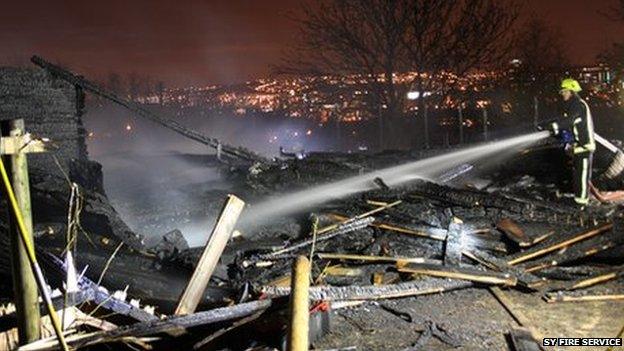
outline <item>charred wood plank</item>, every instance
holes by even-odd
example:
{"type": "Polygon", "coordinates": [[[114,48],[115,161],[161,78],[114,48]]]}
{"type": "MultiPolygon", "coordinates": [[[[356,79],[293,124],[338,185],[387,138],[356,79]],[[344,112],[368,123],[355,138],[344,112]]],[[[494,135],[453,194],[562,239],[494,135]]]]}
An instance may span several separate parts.
{"type": "Polygon", "coordinates": [[[552,253],[537,260],[526,262],[518,266],[528,272],[537,272],[545,269],[592,256],[600,252],[620,246],[624,241],[621,233],[617,233],[614,231],[592,238],[591,238],[560,251],[552,253]]]}
{"type": "Polygon", "coordinates": [[[609,230],[614,226],[611,222],[592,229],[584,231],[583,232],[565,236],[552,243],[543,243],[508,259],[508,264],[513,265],[542,256],[549,253],[574,244],[602,233],[609,230]]]}
{"type": "Polygon", "coordinates": [[[620,301],[624,300],[624,294],[606,294],[586,295],[582,295],[578,296],[565,292],[557,292],[555,293],[545,293],[544,299],[547,303],[568,302],[579,302],[602,301],[620,301]]]}
{"type": "Polygon", "coordinates": [[[618,279],[624,277],[624,266],[620,266],[619,268],[613,269],[584,278],[579,279],[558,284],[557,286],[552,288],[552,290],[565,290],[569,291],[573,290],[582,289],[599,284],[601,284],[614,279],[618,279]]]}
{"type": "Polygon", "coordinates": [[[464,250],[463,254],[472,259],[484,265],[489,268],[502,272],[506,272],[514,276],[520,284],[526,287],[533,288],[539,285],[546,280],[529,273],[518,267],[511,266],[504,260],[488,254],[482,251],[473,250],[471,251],[464,250]]]}
{"type": "MultiPolygon", "coordinates": [[[[377,300],[438,293],[448,291],[467,288],[474,285],[468,281],[433,278],[428,278],[403,283],[384,285],[348,286],[335,287],[331,286],[316,286],[310,288],[309,298],[313,300],[342,301],[340,300],[377,300]]],[[[290,294],[290,287],[264,286],[260,291],[271,297],[286,296],[290,294]]]]}
{"type": "MultiPolygon", "coordinates": [[[[183,316],[175,316],[160,320],[146,322],[142,322],[131,325],[125,326],[109,331],[104,331],[87,334],[76,335],[67,338],[68,344],[75,348],[79,348],[97,344],[120,341],[127,337],[139,337],[177,330],[181,328],[189,328],[197,326],[212,324],[245,317],[265,310],[271,306],[271,300],[261,300],[205,311],[183,316]]],[[[48,343],[49,347],[45,347],[46,343],[42,343],[41,347],[35,347],[37,343],[29,344],[28,350],[38,350],[53,349],[56,344],[48,343]]]]}
{"type": "Polygon", "coordinates": [[[518,244],[522,248],[531,246],[536,244],[544,240],[554,233],[554,230],[548,230],[543,232],[536,235],[528,235],[527,230],[524,229],[525,226],[515,222],[509,218],[504,218],[497,222],[496,226],[500,230],[506,235],[506,237],[518,244]]]}
{"type": "MultiPolygon", "coordinates": [[[[435,240],[444,241],[446,237],[446,229],[422,227],[418,228],[410,228],[406,227],[379,221],[376,221],[370,225],[380,229],[406,234],[435,240]]],[[[330,214],[334,218],[343,221],[348,219],[348,217],[342,215],[334,214],[330,214]]]]}
{"type": "Polygon", "coordinates": [[[441,261],[437,260],[419,257],[414,258],[406,257],[399,257],[377,256],[358,255],[352,254],[330,253],[322,253],[320,252],[315,255],[320,259],[335,260],[347,260],[368,262],[387,263],[391,263],[395,264],[400,262],[411,263],[420,263],[441,264],[441,261]]]}
{"type": "Polygon", "coordinates": [[[245,262],[244,265],[250,265],[262,261],[276,259],[285,254],[291,254],[309,246],[314,242],[320,242],[328,240],[334,237],[364,228],[371,224],[374,220],[373,216],[358,219],[344,223],[334,229],[316,237],[316,241],[312,238],[303,240],[273,252],[267,254],[259,255],[253,259],[245,262]]]}
{"type": "MultiPolygon", "coordinates": [[[[79,290],[93,293],[89,300],[100,306],[116,313],[128,316],[138,321],[144,322],[149,321],[158,320],[157,316],[142,309],[115,297],[108,292],[108,290],[100,286],[83,275],[79,277],[78,282],[79,290]]],[[[47,253],[40,256],[43,261],[49,263],[47,266],[64,276],[66,271],[64,262],[52,254],[47,253]]]]}
{"type": "Polygon", "coordinates": [[[421,274],[444,278],[458,279],[471,281],[481,283],[496,285],[515,286],[517,283],[517,279],[508,273],[487,271],[466,267],[454,267],[425,264],[417,264],[409,263],[404,265],[398,264],[397,269],[401,272],[421,274]]]}

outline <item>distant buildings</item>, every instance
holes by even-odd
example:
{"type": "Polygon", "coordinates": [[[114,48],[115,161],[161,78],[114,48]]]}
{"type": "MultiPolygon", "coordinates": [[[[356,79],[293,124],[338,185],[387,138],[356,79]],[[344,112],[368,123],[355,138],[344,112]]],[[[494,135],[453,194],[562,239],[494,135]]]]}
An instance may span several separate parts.
{"type": "MultiPolygon", "coordinates": [[[[234,85],[218,85],[173,89],[166,89],[159,94],[151,94],[142,96],[137,99],[141,103],[166,105],[182,109],[197,108],[243,117],[248,114],[269,114],[286,117],[311,119],[323,125],[337,120],[343,123],[353,123],[376,118],[379,114],[379,108],[386,108],[375,103],[375,96],[371,92],[370,80],[374,78],[383,83],[383,76],[373,77],[354,75],[338,76],[265,78],[234,85]]],[[[455,108],[460,99],[472,94],[474,101],[484,98],[478,96],[494,90],[506,81],[515,86],[522,85],[513,74],[522,62],[513,61],[509,70],[503,71],[474,72],[463,77],[444,72],[438,75],[432,85],[433,96],[444,87],[452,86],[456,89],[450,92],[446,99],[441,99],[429,108],[435,109],[455,108]]],[[[614,84],[614,76],[605,64],[600,64],[595,66],[575,67],[568,70],[569,75],[578,79],[588,89],[600,91],[600,98],[608,99],[622,86],[614,84]]],[[[429,92],[422,93],[412,91],[404,106],[404,114],[411,115],[418,110],[418,100],[421,95],[428,96],[429,92]]],[[[395,84],[404,88],[413,81],[418,73],[414,72],[396,73],[393,78],[395,84]]],[[[421,74],[425,78],[429,78],[426,72],[421,74]]],[[[408,91],[413,89],[402,89],[408,91]]]]}

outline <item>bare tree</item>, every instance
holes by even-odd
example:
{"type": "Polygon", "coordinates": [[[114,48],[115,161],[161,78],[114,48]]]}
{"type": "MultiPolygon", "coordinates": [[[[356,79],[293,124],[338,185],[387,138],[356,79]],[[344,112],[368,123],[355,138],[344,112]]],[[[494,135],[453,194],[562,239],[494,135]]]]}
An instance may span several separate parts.
{"type": "Polygon", "coordinates": [[[461,77],[475,69],[491,68],[498,65],[510,56],[512,44],[512,29],[518,15],[518,6],[514,1],[502,0],[464,0],[456,1],[434,0],[411,0],[409,31],[405,45],[408,50],[410,68],[422,74],[416,76],[412,85],[421,92],[430,91],[443,99],[458,81],[445,79],[443,75],[452,74],[461,77]]]}
{"type": "MultiPolygon", "coordinates": [[[[615,42],[606,50],[599,54],[598,59],[601,61],[606,63],[614,74],[615,81],[620,81],[623,79],[624,65],[624,42],[615,42]]],[[[603,13],[604,16],[613,21],[620,22],[620,23],[624,22],[624,0],[619,0],[617,5],[611,7],[608,12],[603,13]]]]}
{"type": "MultiPolygon", "coordinates": [[[[440,96],[446,94],[454,83],[441,78],[443,72],[463,75],[472,69],[484,67],[497,62],[504,55],[509,44],[510,30],[517,16],[517,7],[512,0],[327,0],[304,7],[303,16],[296,18],[300,28],[300,42],[287,56],[282,65],[278,67],[278,72],[340,75],[355,74],[364,81],[372,93],[371,111],[380,111],[379,116],[390,127],[397,125],[403,113],[407,91],[414,86],[420,91],[436,92],[440,96]],[[397,83],[394,74],[408,71],[419,71],[412,81],[397,83]]],[[[390,129],[390,140],[396,140],[394,131],[390,129]]]]}
{"type": "Polygon", "coordinates": [[[535,17],[523,27],[516,39],[517,46],[516,57],[521,62],[515,73],[515,77],[520,89],[533,96],[542,94],[544,89],[550,88],[554,82],[558,81],[563,73],[570,63],[568,59],[567,48],[561,40],[562,34],[559,28],[550,26],[540,19],[535,17]]]}
{"type": "Polygon", "coordinates": [[[400,113],[404,92],[398,90],[392,74],[406,69],[404,39],[408,19],[409,0],[327,0],[303,6],[303,15],[295,18],[300,28],[298,44],[288,53],[282,65],[277,67],[277,72],[318,75],[342,75],[357,74],[371,93],[371,112],[384,119],[394,119],[400,113]]]}

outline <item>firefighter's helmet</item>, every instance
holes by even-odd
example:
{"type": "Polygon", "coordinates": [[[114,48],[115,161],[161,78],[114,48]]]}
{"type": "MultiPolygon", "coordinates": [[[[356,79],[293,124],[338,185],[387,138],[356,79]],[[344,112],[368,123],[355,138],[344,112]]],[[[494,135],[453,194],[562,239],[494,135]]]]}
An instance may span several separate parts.
{"type": "Polygon", "coordinates": [[[560,91],[567,90],[577,93],[581,91],[582,91],[582,89],[578,81],[574,79],[570,78],[565,78],[567,79],[562,80],[561,84],[560,91]]]}

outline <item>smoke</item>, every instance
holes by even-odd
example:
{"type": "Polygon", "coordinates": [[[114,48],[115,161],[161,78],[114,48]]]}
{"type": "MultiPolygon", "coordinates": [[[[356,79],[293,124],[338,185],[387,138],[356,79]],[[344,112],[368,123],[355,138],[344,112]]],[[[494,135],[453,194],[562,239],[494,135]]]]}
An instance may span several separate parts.
{"type": "MultiPolygon", "coordinates": [[[[111,104],[95,105],[91,100],[83,120],[89,136],[87,140],[90,157],[103,165],[104,187],[111,202],[122,218],[136,232],[145,235],[147,241],[174,229],[180,229],[192,246],[202,244],[209,232],[221,203],[213,205],[207,195],[210,191],[221,190],[224,194],[232,187],[219,173],[217,169],[209,167],[208,155],[215,154],[213,149],[189,139],[150,121],[135,116],[126,109],[111,104]]],[[[266,156],[277,156],[281,145],[287,150],[324,150],[326,142],[324,138],[314,131],[311,122],[271,118],[210,114],[200,111],[182,111],[172,112],[164,111],[161,115],[174,116],[178,122],[208,136],[217,138],[226,143],[236,146],[243,146],[266,156]]]]}

